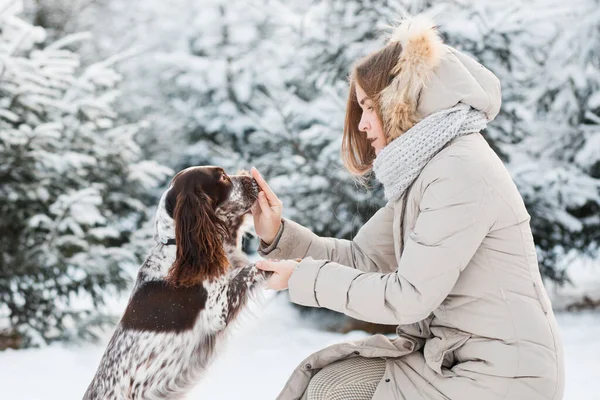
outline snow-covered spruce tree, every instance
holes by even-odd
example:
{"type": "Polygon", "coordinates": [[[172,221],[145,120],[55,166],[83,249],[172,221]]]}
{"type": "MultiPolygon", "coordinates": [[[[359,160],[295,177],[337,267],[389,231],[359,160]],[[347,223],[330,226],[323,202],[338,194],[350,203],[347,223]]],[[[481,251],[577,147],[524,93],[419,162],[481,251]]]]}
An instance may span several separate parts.
{"type": "Polygon", "coordinates": [[[531,117],[525,120],[523,130],[529,134],[518,145],[519,153],[525,156],[519,164],[513,168],[515,179],[520,188],[532,217],[532,223],[544,274],[561,282],[568,274],[568,264],[576,257],[586,256],[597,257],[600,244],[600,0],[585,0],[577,3],[577,7],[557,9],[553,19],[557,24],[556,29],[550,32],[552,40],[543,60],[543,69],[527,93],[526,104],[532,111],[531,117]]]}
{"type": "MultiPolygon", "coordinates": [[[[354,59],[383,44],[376,30],[399,16],[404,9],[412,13],[426,11],[436,15],[447,41],[482,62],[501,78],[503,93],[503,110],[483,135],[506,163],[528,206],[543,275],[556,281],[565,279],[563,253],[576,253],[593,251],[595,227],[593,220],[596,189],[594,123],[584,106],[593,112],[597,99],[594,94],[593,76],[597,39],[592,17],[599,0],[583,0],[565,6],[552,0],[526,1],[522,0],[439,2],[419,0],[388,1],[328,0],[293,2],[285,0],[253,1],[207,1],[199,7],[192,0],[177,0],[176,7],[158,2],[136,1],[125,3],[113,1],[105,13],[127,8],[127,19],[105,18],[96,32],[106,29],[113,39],[104,41],[111,48],[115,38],[136,36],[135,44],[161,51],[140,57],[139,65],[129,69],[128,88],[139,97],[126,104],[131,115],[147,115],[155,121],[153,133],[161,155],[180,166],[202,163],[222,164],[231,170],[254,164],[262,170],[284,201],[287,215],[323,235],[350,237],[384,201],[378,186],[366,192],[355,186],[339,163],[339,146],[347,86],[345,77],[354,59]],[[547,104],[566,99],[549,82],[562,82],[564,71],[577,71],[588,80],[588,95],[579,88],[570,106],[579,105],[580,123],[574,125],[558,107],[550,112],[547,104]],[[578,156],[550,152],[559,129],[569,129],[577,137],[561,136],[578,156]],[[560,49],[559,39],[564,32],[589,34],[573,40],[587,57],[560,49]],[[176,139],[177,146],[165,147],[163,138],[181,137],[184,132],[190,145],[182,159],[175,162],[185,141],[176,139]],[[189,37],[189,50],[181,49],[184,36],[189,37]],[[589,16],[584,24],[578,24],[579,15],[589,16]],[[143,25],[145,20],[152,20],[153,30],[143,25]],[[156,85],[146,85],[149,78],[158,80],[156,85]],[[577,134],[584,126],[588,133],[577,134]],[[133,28],[128,18],[136,18],[133,28]]],[[[568,81],[559,91],[568,93],[568,81]]]]}
{"type": "Polygon", "coordinates": [[[347,76],[351,62],[375,47],[373,29],[386,5],[381,5],[376,9],[365,8],[358,2],[338,1],[303,3],[280,2],[214,1],[211,6],[205,5],[190,41],[190,56],[176,61],[181,69],[170,96],[184,98],[195,123],[188,139],[194,144],[187,150],[183,165],[210,162],[235,168],[254,165],[268,178],[270,184],[284,203],[286,216],[299,222],[321,235],[350,238],[384,202],[382,194],[373,196],[373,190],[362,190],[341,165],[340,151],[347,91],[347,76]]]}
{"type": "Polygon", "coordinates": [[[257,3],[215,2],[214,13],[205,13],[191,46],[195,68],[175,88],[186,92],[193,105],[196,127],[189,139],[199,145],[189,148],[186,164],[199,159],[223,163],[230,161],[251,163],[263,170],[286,205],[287,215],[322,235],[350,238],[383,201],[381,193],[359,191],[338,162],[348,70],[355,59],[381,45],[382,38],[375,31],[405,11],[415,13],[424,11],[438,16],[442,30],[448,42],[476,58],[499,76],[503,87],[503,111],[483,135],[504,160],[523,196],[530,215],[542,273],[545,277],[560,283],[565,280],[564,254],[594,254],[598,241],[598,120],[594,113],[597,106],[597,51],[598,37],[597,0],[588,0],[589,11],[583,6],[565,15],[560,5],[547,2],[471,2],[436,4],[422,1],[382,2],[376,5],[364,2],[325,0],[302,5],[270,0],[263,7],[257,3]],[[576,37],[587,38],[563,53],[560,48],[570,41],[577,41],[576,37]],[[561,72],[567,70],[574,76],[570,82],[561,72]],[[585,24],[573,23],[585,13],[585,24]]]}
{"type": "Polygon", "coordinates": [[[4,2],[0,10],[0,232],[0,348],[33,346],[71,337],[77,334],[89,337],[93,327],[107,321],[94,310],[102,303],[107,292],[115,292],[125,288],[128,280],[127,266],[138,265],[139,257],[124,246],[144,219],[148,190],[162,182],[169,170],[153,162],[142,160],[135,136],[144,124],[121,124],[112,106],[119,93],[116,88],[121,77],[111,68],[111,59],[82,68],[77,53],[69,49],[84,35],[74,35],[45,46],[45,31],[16,17],[21,8],[20,2],[4,2]]]}
{"type": "Polygon", "coordinates": [[[23,6],[23,10],[20,14],[21,18],[32,23],[35,26],[45,28],[47,40],[53,40],[64,36],[69,33],[74,33],[75,25],[78,20],[74,17],[80,14],[87,8],[93,5],[98,0],[80,0],[76,1],[68,0],[22,0],[23,6]]]}
{"type": "Polygon", "coordinates": [[[597,255],[600,232],[600,78],[598,57],[600,46],[600,15],[597,0],[587,0],[568,6],[546,0],[533,2],[516,1],[510,6],[493,2],[474,2],[469,7],[455,8],[452,12],[463,16],[450,19],[444,24],[450,42],[470,53],[495,72],[502,82],[503,104],[501,113],[487,131],[485,137],[502,156],[523,197],[529,213],[542,275],[562,285],[568,277],[568,264],[575,257],[597,255]]]}
{"type": "MultiPolygon", "coordinates": [[[[378,185],[366,191],[355,183],[341,165],[340,151],[347,87],[347,74],[353,61],[384,43],[375,30],[399,14],[398,2],[318,1],[302,3],[277,0],[261,1],[206,1],[199,7],[191,1],[177,0],[177,7],[164,3],[129,2],[126,8],[138,24],[134,26],[114,18],[100,18],[109,21],[111,27],[93,27],[94,32],[109,28],[107,43],[112,43],[120,37],[135,35],[135,47],[157,49],[128,60],[128,97],[135,100],[124,104],[130,116],[146,115],[155,122],[146,138],[155,143],[144,148],[161,148],[160,153],[153,152],[152,156],[173,164],[177,169],[190,165],[219,164],[231,171],[255,165],[263,172],[286,205],[286,216],[297,220],[322,235],[351,238],[358,229],[385,201],[378,185]],[[143,25],[145,20],[153,20],[152,30],[143,25]],[[181,48],[181,42],[188,43],[188,48],[181,48]]],[[[105,14],[118,5],[97,11],[105,14]]]]}

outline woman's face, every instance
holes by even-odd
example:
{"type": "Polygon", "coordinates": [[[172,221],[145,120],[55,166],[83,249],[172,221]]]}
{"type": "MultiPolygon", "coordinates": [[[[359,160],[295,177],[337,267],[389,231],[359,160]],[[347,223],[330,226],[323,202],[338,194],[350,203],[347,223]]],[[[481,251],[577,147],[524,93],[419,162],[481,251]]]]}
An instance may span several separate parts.
{"type": "Polygon", "coordinates": [[[356,97],[360,106],[362,109],[362,113],[358,128],[360,132],[364,132],[367,138],[371,143],[371,145],[374,149],[376,155],[387,145],[381,122],[373,106],[373,100],[369,98],[360,86],[355,81],[356,97]]]}

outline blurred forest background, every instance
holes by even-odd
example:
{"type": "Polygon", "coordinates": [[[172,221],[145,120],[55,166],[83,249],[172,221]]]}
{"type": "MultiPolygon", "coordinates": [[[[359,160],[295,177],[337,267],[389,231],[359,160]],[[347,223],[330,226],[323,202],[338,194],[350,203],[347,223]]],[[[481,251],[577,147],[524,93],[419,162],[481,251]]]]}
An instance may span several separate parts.
{"type": "MultiPolygon", "coordinates": [[[[341,165],[340,151],[347,91],[347,75],[353,61],[384,44],[382,28],[404,13],[426,12],[435,15],[446,42],[468,53],[499,76],[503,92],[502,112],[483,134],[504,161],[523,196],[531,218],[541,270],[548,285],[569,285],[569,266],[581,259],[597,260],[600,238],[600,0],[411,1],[353,0],[0,0],[0,348],[21,348],[77,338],[92,339],[98,327],[115,323],[113,317],[101,310],[106,297],[128,292],[132,277],[152,243],[152,220],[158,197],[174,173],[190,165],[219,164],[231,173],[255,164],[284,203],[284,216],[307,226],[319,235],[349,239],[384,202],[383,192],[374,180],[368,189],[358,185],[341,165]]],[[[579,300],[585,306],[600,306],[599,294],[579,300]]],[[[255,252],[256,238],[248,238],[246,250],[255,252]]]]}

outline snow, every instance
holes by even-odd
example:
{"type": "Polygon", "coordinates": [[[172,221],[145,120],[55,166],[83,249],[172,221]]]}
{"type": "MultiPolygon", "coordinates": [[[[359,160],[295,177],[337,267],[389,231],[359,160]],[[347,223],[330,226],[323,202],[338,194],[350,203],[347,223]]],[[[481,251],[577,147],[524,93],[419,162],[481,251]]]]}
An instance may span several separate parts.
{"type": "Polygon", "coordinates": [[[600,263],[598,259],[591,259],[582,257],[578,257],[568,265],[568,272],[571,283],[567,283],[561,287],[548,281],[546,283],[548,294],[555,310],[564,310],[570,305],[576,303],[580,303],[584,296],[590,297],[593,300],[600,300],[600,263]]]}
{"type": "MultiPolygon", "coordinates": [[[[274,0],[179,0],[163,1],[107,0],[74,12],[72,26],[89,28],[92,33],[75,33],[46,44],[46,31],[11,16],[22,8],[20,1],[0,0],[0,17],[7,17],[0,34],[4,98],[0,98],[0,142],[9,144],[1,154],[15,164],[13,148],[26,148],[31,141],[34,164],[23,167],[35,174],[39,186],[30,187],[17,180],[3,197],[18,208],[23,201],[41,200],[46,206],[33,212],[28,226],[32,232],[54,231],[52,243],[35,241],[34,249],[43,251],[46,265],[61,266],[61,247],[82,249],[67,260],[74,265],[69,272],[29,283],[33,274],[20,282],[46,295],[57,290],[54,284],[83,280],[84,274],[103,274],[111,263],[130,263],[135,246],[146,252],[145,242],[153,231],[151,222],[128,248],[105,247],[93,243],[133,231],[145,206],[141,200],[176,170],[195,163],[220,165],[232,172],[244,164],[257,165],[286,206],[287,216],[316,232],[341,237],[363,225],[367,206],[372,211],[384,198],[358,189],[338,162],[349,67],[354,60],[383,44],[373,30],[405,7],[417,9],[415,0],[365,9],[361,1],[297,2],[274,0]],[[123,180],[108,167],[116,157],[124,164],[123,180]],[[109,204],[118,204],[133,211],[120,216],[109,204]],[[107,187],[113,189],[107,203],[101,195],[107,187]]],[[[593,235],[600,222],[599,215],[578,216],[600,204],[600,181],[591,174],[600,159],[598,45],[600,12],[596,0],[538,2],[482,2],[463,1],[432,4],[430,13],[441,12],[441,27],[452,44],[479,59],[501,78],[504,110],[486,134],[510,156],[507,163],[532,215],[532,221],[544,220],[564,233],[565,243],[598,242],[593,235]]],[[[296,364],[311,352],[329,344],[365,336],[359,332],[344,335],[320,331],[288,303],[285,295],[273,297],[266,308],[247,320],[189,398],[274,398],[296,364]]],[[[0,352],[0,398],[5,399],[80,399],[111,336],[110,330],[98,344],[54,345],[38,349],[0,352]]],[[[558,314],[565,341],[567,376],[567,399],[600,398],[592,379],[600,377],[594,355],[600,355],[600,313],[558,314]]],[[[598,301],[600,294],[600,265],[597,260],[570,264],[568,271],[574,285],[549,289],[555,309],[560,310],[587,295],[598,301]]],[[[537,228],[536,239],[550,244],[541,250],[562,252],[563,244],[537,228]]],[[[57,298],[57,311],[92,308],[90,304],[57,298]]],[[[17,306],[31,300],[13,282],[9,294],[17,306]]],[[[0,330],[7,325],[8,306],[0,303],[0,330]]],[[[53,328],[31,332],[39,343],[53,328]]],[[[126,295],[109,309],[121,314],[126,295]]],[[[40,271],[49,274],[56,268],[45,268],[40,271]]],[[[55,320],[55,315],[34,322],[55,320]]],[[[153,216],[154,204],[146,213],[153,216]]]]}
{"type": "MultiPolygon", "coordinates": [[[[311,321],[300,317],[298,310],[291,305],[286,292],[275,295],[269,291],[266,306],[261,310],[254,307],[251,314],[244,315],[242,324],[237,329],[224,350],[210,367],[208,373],[190,393],[187,399],[234,399],[261,400],[275,398],[296,365],[312,352],[329,345],[347,340],[354,340],[367,336],[364,332],[357,331],[344,334],[319,331],[311,321]]],[[[112,332],[107,332],[99,344],[64,345],[58,344],[39,349],[0,351],[0,384],[3,400],[65,400],[81,398],[94,374],[105,347],[112,332]]],[[[557,317],[564,342],[566,375],[566,400],[598,399],[598,356],[600,352],[600,312],[586,312],[582,313],[558,313],[557,317]]],[[[126,302],[124,297],[118,306],[122,308],[126,302]]]]}

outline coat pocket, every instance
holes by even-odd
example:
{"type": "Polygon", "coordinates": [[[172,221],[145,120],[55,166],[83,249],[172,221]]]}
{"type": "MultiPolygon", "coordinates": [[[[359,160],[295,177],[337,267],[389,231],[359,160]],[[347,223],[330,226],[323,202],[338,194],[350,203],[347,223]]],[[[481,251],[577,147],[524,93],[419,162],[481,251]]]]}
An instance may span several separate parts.
{"type": "Polygon", "coordinates": [[[471,334],[465,332],[453,330],[447,330],[442,337],[435,336],[425,342],[424,351],[424,356],[426,364],[434,371],[439,374],[442,374],[442,367],[449,369],[455,364],[455,360],[454,351],[462,346],[471,338],[471,334]]]}

